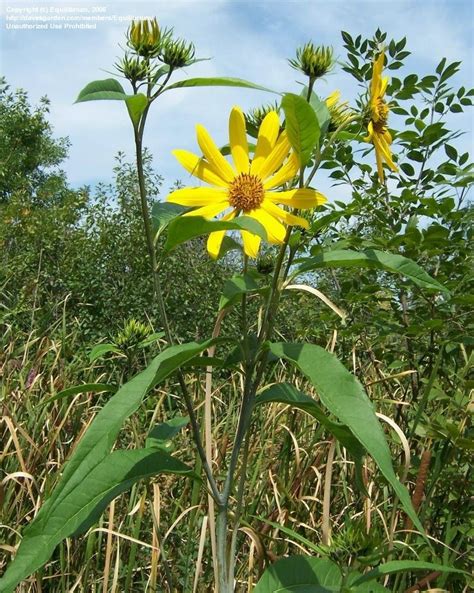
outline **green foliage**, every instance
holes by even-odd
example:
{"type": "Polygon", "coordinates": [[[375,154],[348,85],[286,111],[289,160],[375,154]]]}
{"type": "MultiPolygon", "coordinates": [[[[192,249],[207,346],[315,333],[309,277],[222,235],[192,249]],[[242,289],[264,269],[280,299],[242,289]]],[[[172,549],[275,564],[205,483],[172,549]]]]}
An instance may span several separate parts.
{"type": "Polygon", "coordinates": [[[302,166],[306,166],[311,157],[313,151],[319,140],[320,134],[320,128],[316,112],[306,100],[300,96],[289,93],[286,93],[282,100],[282,108],[285,114],[286,131],[290,142],[295,152],[299,158],[302,166]]]}

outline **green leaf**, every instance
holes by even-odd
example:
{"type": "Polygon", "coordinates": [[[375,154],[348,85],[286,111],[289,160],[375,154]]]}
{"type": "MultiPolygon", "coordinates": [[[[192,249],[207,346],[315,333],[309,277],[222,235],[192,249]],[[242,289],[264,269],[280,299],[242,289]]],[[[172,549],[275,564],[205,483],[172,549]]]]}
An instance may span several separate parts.
{"type": "Polygon", "coordinates": [[[236,274],[225,283],[219,305],[219,311],[238,302],[240,298],[243,294],[253,294],[267,290],[265,288],[261,288],[257,283],[253,275],[246,273],[248,274],[240,275],[236,274]]]}
{"type": "Polygon", "coordinates": [[[212,220],[208,220],[202,217],[194,216],[189,217],[180,217],[174,220],[169,224],[167,240],[164,247],[167,252],[180,244],[198,236],[205,235],[215,231],[226,230],[246,230],[261,237],[266,240],[267,236],[264,227],[256,220],[247,216],[240,216],[232,221],[212,220]]]}
{"type": "Polygon", "coordinates": [[[138,94],[126,97],[125,102],[126,100],[127,109],[133,124],[136,128],[140,121],[142,115],[148,104],[148,100],[146,96],[142,93],[138,93],[138,94]]]}
{"type": "Polygon", "coordinates": [[[279,357],[289,360],[306,376],[316,389],[322,404],[343,423],[347,426],[373,459],[384,476],[391,485],[400,500],[407,514],[420,532],[424,533],[423,528],[413,508],[408,490],[400,482],[395,474],[392,464],[392,457],[381,426],[376,416],[373,405],[359,382],[343,365],[335,356],[318,346],[310,344],[280,343],[269,344],[270,352],[279,357]]]}
{"type": "Polygon", "coordinates": [[[307,164],[316,145],[319,139],[320,133],[320,129],[317,117],[314,110],[305,99],[300,96],[290,93],[286,93],[282,100],[282,105],[285,115],[285,122],[288,138],[294,150],[300,159],[302,166],[307,164]]]}
{"type": "Polygon", "coordinates": [[[155,202],[152,207],[151,212],[153,230],[156,236],[159,236],[170,223],[173,220],[189,209],[187,207],[169,202],[155,202]]]}
{"type": "Polygon", "coordinates": [[[247,88],[274,93],[276,92],[260,85],[238,78],[222,77],[212,77],[206,78],[203,77],[199,78],[193,78],[179,81],[166,87],[165,91],[178,88],[193,87],[207,87],[212,86],[235,87],[247,88]]]}
{"type": "Polygon", "coordinates": [[[153,448],[168,451],[170,447],[170,442],[174,436],[176,436],[189,422],[189,417],[184,417],[178,416],[167,421],[155,426],[148,435],[146,441],[146,448],[153,448]]]}
{"type": "Polygon", "coordinates": [[[294,276],[321,268],[353,267],[368,268],[383,270],[401,275],[407,278],[422,288],[435,290],[450,293],[447,289],[425,272],[418,264],[406,257],[396,254],[385,253],[377,250],[367,250],[363,252],[359,252],[348,250],[335,250],[325,252],[314,257],[298,260],[299,266],[295,272],[294,276]]]}
{"type": "Polygon", "coordinates": [[[273,527],[273,528],[277,529],[294,540],[302,544],[311,550],[321,555],[326,555],[328,550],[323,547],[314,543],[310,540],[300,534],[296,531],[281,524],[267,519],[261,516],[255,516],[258,520],[273,527]]]}
{"type": "Polygon", "coordinates": [[[93,347],[89,355],[89,362],[93,362],[98,359],[111,352],[120,354],[121,350],[113,343],[102,343],[93,347]]]}
{"type": "Polygon", "coordinates": [[[254,593],[332,593],[339,592],[342,582],[342,574],[337,565],[329,559],[314,558],[307,556],[298,555],[280,559],[267,568],[254,589],[254,593]]]}
{"type": "Polygon", "coordinates": [[[346,585],[347,585],[347,593],[391,593],[389,589],[386,588],[382,585],[376,582],[372,581],[355,586],[353,584],[362,574],[358,571],[353,571],[348,574],[346,585]]]}
{"type": "Polygon", "coordinates": [[[356,474],[358,487],[364,491],[365,489],[362,478],[362,462],[365,451],[348,426],[336,423],[329,419],[320,406],[313,398],[301,392],[292,385],[285,383],[280,383],[272,385],[259,394],[255,400],[255,405],[276,402],[289,405],[307,413],[317,420],[324,427],[344,446],[354,459],[356,467],[356,474]]]}
{"type": "MultiPolygon", "coordinates": [[[[314,111],[316,115],[322,135],[326,133],[330,123],[330,114],[327,106],[325,101],[321,100],[313,91],[310,97],[310,104],[314,111]]],[[[307,94],[307,88],[305,87],[306,91],[301,95],[306,96],[307,94]]]]}
{"type": "Polygon", "coordinates": [[[137,344],[137,348],[145,348],[149,346],[165,336],[165,331],[160,331],[162,332],[155,332],[151,334],[146,338],[137,344]]]}
{"type": "Polygon", "coordinates": [[[82,393],[94,393],[111,392],[113,393],[117,391],[117,386],[113,385],[106,384],[100,383],[90,383],[71,387],[63,390],[57,393],[40,404],[42,406],[58,400],[82,393]]]}
{"type": "Polygon", "coordinates": [[[45,502],[36,517],[24,531],[22,543],[12,564],[0,584],[7,587],[7,591],[38,568],[45,561],[35,562],[28,542],[48,532],[50,517],[55,516],[56,510],[83,482],[90,473],[108,456],[123,423],[138,408],[147,392],[181,366],[219,340],[212,339],[201,342],[193,342],[169,347],[154,358],[147,368],[121,387],[97,415],[80,441],[70,459],[66,464],[62,475],[51,495],[45,502]]]}
{"type": "Polygon", "coordinates": [[[12,591],[21,580],[39,568],[49,559],[55,548],[66,537],[86,531],[100,516],[110,501],[129,488],[139,480],[162,473],[191,475],[192,471],[188,466],[164,452],[157,449],[117,450],[108,455],[88,473],[84,475],[80,483],[59,502],[50,513],[47,521],[41,530],[29,530],[23,537],[17,554],[0,581],[1,591],[5,593],[12,591]]]}
{"type": "Polygon", "coordinates": [[[403,572],[422,570],[433,572],[452,572],[462,574],[466,574],[464,571],[447,566],[423,561],[399,560],[401,561],[392,561],[385,563],[366,573],[361,576],[352,583],[356,586],[369,581],[386,575],[403,572]]]}
{"type": "Polygon", "coordinates": [[[109,79],[93,81],[85,86],[79,94],[75,102],[77,103],[81,102],[97,100],[126,100],[128,96],[125,92],[121,84],[116,79],[109,78],[109,79]]]}

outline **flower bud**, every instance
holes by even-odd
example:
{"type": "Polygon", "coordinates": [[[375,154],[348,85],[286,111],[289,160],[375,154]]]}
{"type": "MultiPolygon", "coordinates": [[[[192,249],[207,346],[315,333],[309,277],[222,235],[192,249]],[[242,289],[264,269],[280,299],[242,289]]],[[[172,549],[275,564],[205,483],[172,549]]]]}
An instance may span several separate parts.
{"type": "Polygon", "coordinates": [[[156,18],[152,19],[145,19],[137,21],[133,21],[127,33],[128,43],[129,47],[135,51],[139,55],[147,58],[156,57],[160,51],[163,37],[157,22],[156,18]]]}
{"type": "Polygon", "coordinates": [[[118,63],[114,65],[120,73],[122,73],[133,85],[146,79],[150,71],[149,65],[138,56],[132,57],[127,55],[118,63]]]}
{"type": "Polygon", "coordinates": [[[195,53],[195,48],[192,42],[187,43],[185,40],[179,39],[173,39],[169,38],[163,46],[160,58],[161,61],[174,69],[185,67],[191,64],[193,61],[195,53]]]}
{"type": "Polygon", "coordinates": [[[292,67],[302,72],[312,80],[319,78],[331,71],[334,65],[333,49],[328,46],[315,46],[312,42],[308,42],[303,46],[297,49],[295,59],[290,59],[289,62],[292,67]]]}
{"type": "Polygon", "coordinates": [[[351,118],[354,113],[352,109],[348,105],[348,101],[340,102],[340,91],[336,90],[327,97],[325,101],[327,107],[330,115],[329,131],[334,131],[338,128],[346,123],[351,118]]]}

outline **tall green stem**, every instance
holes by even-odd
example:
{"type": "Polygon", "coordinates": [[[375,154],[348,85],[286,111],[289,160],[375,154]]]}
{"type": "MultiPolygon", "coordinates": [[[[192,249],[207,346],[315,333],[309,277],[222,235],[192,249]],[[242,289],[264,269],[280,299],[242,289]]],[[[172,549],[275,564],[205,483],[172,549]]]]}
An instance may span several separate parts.
{"type": "MultiPolygon", "coordinates": [[[[155,248],[147,197],[143,161],[143,135],[148,109],[146,109],[141,118],[140,127],[134,126],[134,133],[136,152],[136,158],[141,210],[144,226],[147,249],[150,261],[154,290],[154,296],[158,305],[160,316],[167,341],[170,345],[174,344],[171,330],[168,319],[160,280],[158,272],[155,248]]],[[[202,442],[200,430],[194,410],[193,402],[187,388],[183,373],[178,369],[178,379],[190,421],[194,440],[203,465],[211,492],[216,502],[220,501],[221,497],[208,462],[202,442]]]]}

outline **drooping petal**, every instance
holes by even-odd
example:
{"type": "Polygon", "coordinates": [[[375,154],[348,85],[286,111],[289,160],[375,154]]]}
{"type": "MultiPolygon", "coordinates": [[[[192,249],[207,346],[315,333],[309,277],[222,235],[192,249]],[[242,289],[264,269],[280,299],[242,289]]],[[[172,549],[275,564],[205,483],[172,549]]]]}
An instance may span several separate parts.
{"type": "Polygon", "coordinates": [[[264,184],[264,189],[269,189],[280,186],[294,178],[298,172],[300,167],[300,163],[296,153],[292,152],[287,162],[278,170],[276,174],[269,178],[264,184]]]}
{"type": "Polygon", "coordinates": [[[370,92],[371,97],[373,98],[380,95],[380,90],[382,82],[381,79],[385,56],[383,51],[375,61],[373,67],[373,72],[371,81],[370,92]]]}
{"type": "Polygon", "coordinates": [[[232,157],[236,168],[239,173],[248,173],[250,165],[249,160],[249,153],[244,114],[239,107],[234,107],[231,112],[229,120],[229,139],[232,157]]]}
{"type": "Polygon", "coordinates": [[[251,174],[258,174],[261,166],[266,158],[272,151],[276,143],[280,128],[280,122],[278,114],[276,111],[270,111],[265,117],[260,125],[256,148],[253,160],[251,166],[251,174]]]}
{"type": "Polygon", "coordinates": [[[265,199],[275,203],[287,205],[299,209],[309,209],[323,204],[328,200],[325,196],[316,190],[308,188],[302,188],[281,192],[265,192],[265,199]]]}
{"type": "Polygon", "coordinates": [[[209,184],[223,187],[227,187],[228,183],[221,176],[217,174],[207,161],[200,157],[186,150],[173,150],[172,152],[180,164],[190,173],[194,176],[209,184]]]}
{"type": "Polygon", "coordinates": [[[203,126],[198,124],[196,127],[198,143],[204,155],[211,166],[224,180],[231,183],[235,176],[235,172],[229,163],[220,152],[218,148],[207,131],[203,126]]]}
{"type": "Polygon", "coordinates": [[[374,145],[390,168],[394,171],[398,171],[397,167],[393,161],[389,145],[384,138],[385,135],[375,134],[373,138],[374,145]]]}
{"type": "Polygon", "coordinates": [[[204,206],[215,203],[221,202],[227,198],[227,191],[224,189],[219,189],[203,187],[197,188],[184,188],[176,190],[167,196],[167,201],[186,206],[204,206]]]}
{"type": "Polygon", "coordinates": [[[273,217],[276,217],[284,222],[289,225],[297,225],[307,229],[309,228],[309,222],[305,219],[301,217],[296,216],[288,212],[277,206],[269,200],[265,200],[262,204],[262,208],[273,217]]]}
{"type": "Polygon", "coordinates": [[[184,214],[183,217],[192,216],[201,216],[209,219],[214,217],[219,214],[225,210],[229,207],[228,201],[222,201],[224,202],[215,203],[204,206],[191,211],[184,214]]]}
{"type": "MultiPolygon", "coordinates": [[[[207,242],[207,248],[208,252],[213,259],[215,259],[218,257],[221,247],[226,231],[224,230],[222,231],[217,231],[210,233],[207,242]]],[[[228,221],[234,218],[236,214],[235,210],[234,210],[223,216],[221,220],[228,221]]]]}
{"type": "Polygon", "coordinates": [[[247,231],[241,231],[242,240],[243,240],[244,251],[247,256],[254,258],[258,257],[259,246],[260,248],[261,238],[257,235],[255,235],[247,231]]]}
{"type": "Polygon", "coordinates": [[[367,128],[368,130],[368,134],[364,139],[365,142],[371,142],[373,137],[374,132],[373,123],[372,121],[369,121],[367,128]]]}
{"type": "Polygon", "coordinates": [[[272,243],[281,243],[284,241],[286,234],[286,230],[283,224],[267,212],[261,208],[248,212],[249,216],[255,219],[262,224],[266,231],[268,241],[272,243]]]}
{"type": "Polygon", "coordinates": [[[381,84],[379,92],[382,98],[386,91],[388,85],[389,79],[388,77],[384,77],[381,82],[381,84]]]}
{"type": "Polygon", "coordinates": [[[258,174],[261,179],[265,180],[273,174],[283,163],[287,157],[291,149],[291,145],[287,137],[286,131],[283,131],[280,136],[275,146],[271,152],[266,158],[260,168],[258,174]]]}

